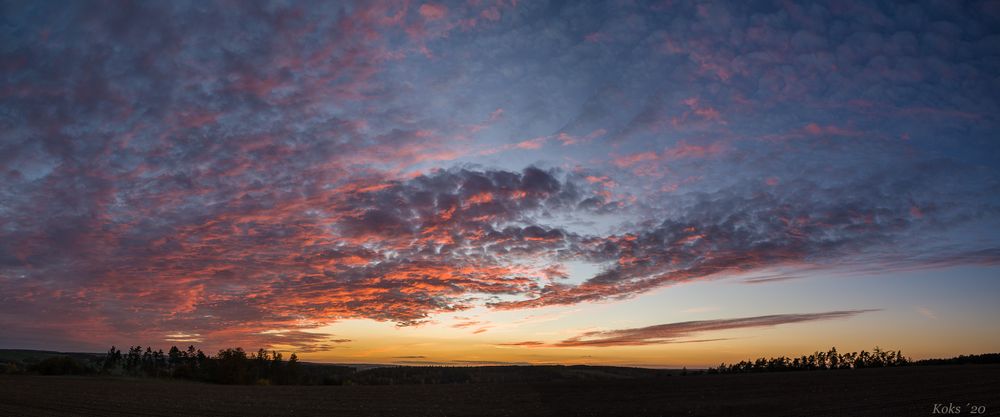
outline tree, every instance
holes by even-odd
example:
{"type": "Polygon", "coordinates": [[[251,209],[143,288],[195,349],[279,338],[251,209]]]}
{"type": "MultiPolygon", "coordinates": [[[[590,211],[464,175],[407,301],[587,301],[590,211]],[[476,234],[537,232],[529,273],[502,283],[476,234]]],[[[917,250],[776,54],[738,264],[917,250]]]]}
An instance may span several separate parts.
{"type": "Polygon", "coordinates": [[[175,346],[172,346],[169,350],[167,355],[168,357],[168,362],[171,367],[179,366],[182,362],[182,351],[175,346]]]}
{"type": "Polygon", "coordinates": [[[909,358],[905,357],[902,353],[901,350],[898,350],[896,356],[896,360],[895,365],[898,366],[903,366],[907,365],[911,362],[909,358]]]}
{"type": "Polygon", "coordinates": [[[285,371],[284,368],[283,357],[280,352],[272,351],[270,369],[273,381],[278,384],[283,384],[284,382],[285,371]]]}
{"type": "Polygon", "coordinates": [[[867,351],[862,350],[857,356],[855,360],[855,368],[867,368],[871,362],[870,355],[867,351]]]}
{"type": "Polygon", "coordinates": [[[259,383],[268,381],[271,376],[271,373],[269,367],[269,353],[261,347],[255,354],[251,356],[253,363],[257,381],[259,383]]]}
{"type": "Polygon", "coordinates": [[[298,359],[296,353],[292,353],[289,358],[287,366],[287,379],[284,383],[291,384],[297,384],[300,376],[300,371],[298,359]]]}
{"type": "Polygon", "coordinates": [[[108,373],[119,366],[122,360],[122,352],[113,345],[106,354],[103,361],[102,366],[102,372],[108,373]]]}
{"type": "Polygon", "coordinates": [[[133,374],[136,373],[141,364],[142,358],[142,349],[140,345],[130,347],[129,351],[125,358],[125,364],[126,370],[133,374]]]}
{"type": "Polygon", "coordinates": [[[850,352],[842,355],[842,368],[848,369],[855,365],[856,362],[857,352],[850,352]]]}
{"type": "Polygon", "coordinates": [[[246,352],[241,348],[220,350],[216,358],[216,366],[214,378],[217,382],[228,384],[245,384],[250,382],[248,371],[248,358],[246,352]]]}

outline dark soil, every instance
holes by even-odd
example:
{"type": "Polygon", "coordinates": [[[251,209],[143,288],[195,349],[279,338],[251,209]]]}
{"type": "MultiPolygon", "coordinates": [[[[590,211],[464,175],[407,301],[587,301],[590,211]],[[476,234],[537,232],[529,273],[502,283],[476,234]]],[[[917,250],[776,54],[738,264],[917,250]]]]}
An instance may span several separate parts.
{"type": "Polygon", "coordinates": [[[851,370],[725,375],[693,375],[662,378],[541,383],[361,386],[227,386],[178,381],[92,377],[0,376],[0,416],[445,416],[901,416],[974,415],[970,406],[985,406],[985,415],[1000,415],[1000,365],[960,365],[851,370]],[[933,414],[935,404],[961,406],[960,414],[933,414]]]}

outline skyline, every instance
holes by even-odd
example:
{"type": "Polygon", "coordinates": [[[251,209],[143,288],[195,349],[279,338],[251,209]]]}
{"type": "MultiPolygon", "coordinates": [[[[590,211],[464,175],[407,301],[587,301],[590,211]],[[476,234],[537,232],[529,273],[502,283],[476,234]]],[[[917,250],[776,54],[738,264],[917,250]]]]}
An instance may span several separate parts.
{"type": "Polygon", "coordinates": [[[1000,343],[1000,265],[1000,107],[1000,2],[883,2],[542,2],[481,0],[464,2],[256,3],[0,3],[0,329],[0,347],[102,351],[112,344],[294,350],[305,360],[356,363],[575,363],[656,366],[711,366],[752,357],[800,354],[825,349],[897,348],[916,358],[996,351],[1000,343]]]}

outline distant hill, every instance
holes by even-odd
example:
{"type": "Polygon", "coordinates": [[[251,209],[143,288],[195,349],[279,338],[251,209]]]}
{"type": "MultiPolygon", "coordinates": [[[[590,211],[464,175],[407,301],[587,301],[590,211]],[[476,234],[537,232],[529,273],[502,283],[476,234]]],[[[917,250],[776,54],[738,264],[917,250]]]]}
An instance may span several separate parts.
{"type": "Polygon", "coordinates": [[[12,362],[24,364],[36,363],[49,358],[56,357],[69,357],[86,362],[92,360],[99,360],[104,354],[80,352],[62,352],[38,350],[14,349],[0,349],[0,363],[12,362]]]}
{"type": "MultiPolygon", "coordinates": [[[[300,383],[330,385],[356,385],[435,384],[499,382],[534,382],[600,380],[617,380],[671,376],[679,371],[626,367],[574,365],[487,365],[469,366],[447,365],[425,365],[333,364],[302,362],[298,364],[300,383]]],[[[9,373],[34,372],[46,373],[39,365],[55,366],[55,370],[49,372],[61,373],[64,368],[69,369],[74,373],[99,373],[105,354],[100,353],[66,352],[12,349],[0,349],[0,366],[8,364],[16,365],[9,373]]]]}
{"type": "Polygon", "coordinates": [[[617,367],[610,366],[564,365],[507,365],[503,366],[398,366],[373,368],[359,371],[349,376],[348,382],[369,385],[400,384],[478,383],[485,382],[534,382],[654,378],[674,375],[675,371],[641,368],[617,367]]]}

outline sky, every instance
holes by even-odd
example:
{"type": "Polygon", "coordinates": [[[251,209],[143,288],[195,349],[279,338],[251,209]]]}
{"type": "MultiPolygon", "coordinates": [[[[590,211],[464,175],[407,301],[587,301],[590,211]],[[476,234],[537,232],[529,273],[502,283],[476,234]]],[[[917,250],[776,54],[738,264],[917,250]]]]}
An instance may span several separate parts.
{"type": "Polygon", "coordinates": [[[510,0],[346,2],[58,2],[2,1],[0,10],[0,347],[101,352],[111,345],[271,348],[326,362],[423,364],[568,363],[652,366],[705,366],[763,356],[798,355],[818,350],[900,349],[914,358],[1000,351],[1000,37],[1000,1],[832,2],[542,1],[510,0]]]}

